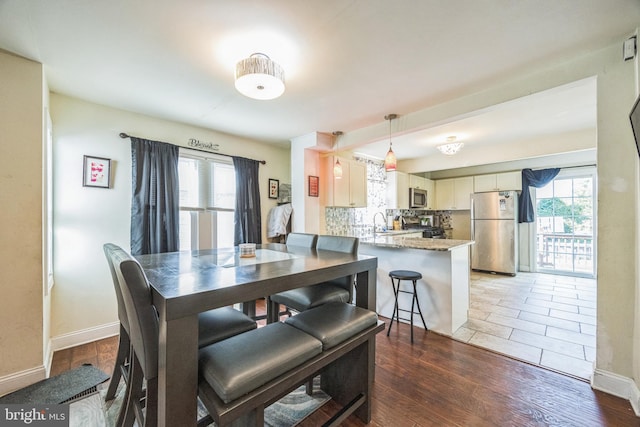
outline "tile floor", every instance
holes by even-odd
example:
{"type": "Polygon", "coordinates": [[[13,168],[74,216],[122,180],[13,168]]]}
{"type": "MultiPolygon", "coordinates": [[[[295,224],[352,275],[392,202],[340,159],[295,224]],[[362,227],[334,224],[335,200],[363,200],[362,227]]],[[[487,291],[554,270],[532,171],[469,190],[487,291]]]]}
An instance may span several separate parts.
{"type": "Polygon", "coordinates": [[[596,281],[591,279],[536,273],[519,272],[515,277],[472,272],[471,277],[469,318],[467,322],[455,332],[453,338],[501,353],[519,359],[588,380],[591,376],[595,359],[596,329],[596,281]]]}

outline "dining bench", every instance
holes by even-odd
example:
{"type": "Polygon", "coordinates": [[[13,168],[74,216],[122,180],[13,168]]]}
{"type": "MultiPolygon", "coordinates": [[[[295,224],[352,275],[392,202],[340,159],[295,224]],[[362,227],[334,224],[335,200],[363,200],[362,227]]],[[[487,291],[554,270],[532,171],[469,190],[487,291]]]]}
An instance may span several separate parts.
{"type": "Polygon", "coordinates": [[[260,328],[230,338],[200,350],[199,363],[199,396],[217,426],[263,426],[265,408],[316,376],[321,375],[321,388],[343,408],[324,425],[338,425],[353,412],[365,422],[369,422],[371,415],[371,392],[374,374],[375,354],[375,335],[384,329],[384,322],[379,321],[376,313],[347,303],[331,303],[298,314],[282,322],[272,323],[260,328]]]}

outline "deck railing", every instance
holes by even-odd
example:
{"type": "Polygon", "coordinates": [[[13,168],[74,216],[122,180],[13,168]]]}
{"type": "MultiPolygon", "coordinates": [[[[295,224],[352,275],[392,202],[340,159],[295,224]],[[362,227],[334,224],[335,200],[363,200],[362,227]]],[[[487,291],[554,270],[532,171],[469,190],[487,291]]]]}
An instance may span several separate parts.
{"type": "Polygon", "coordinates": [[[592,272],[594,259],[593,236],[561,233],[538,233],[537,238],[538,268],[549,269],[564,270],[582,272],[592,272]]]}

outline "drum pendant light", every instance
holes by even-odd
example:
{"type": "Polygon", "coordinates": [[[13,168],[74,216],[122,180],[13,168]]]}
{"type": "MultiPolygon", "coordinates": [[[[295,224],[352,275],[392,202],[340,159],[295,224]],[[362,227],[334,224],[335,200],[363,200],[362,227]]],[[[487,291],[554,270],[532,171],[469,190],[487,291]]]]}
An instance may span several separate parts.
{"type": "Polygon", "coordinates": [[[335,137],[336,143],[336,161],[334,165],[333,172],[335,180],[336,179],[341,179],[343,173],[342,166],[337,155],[339,147],[339,137],[344,133],[341,131],[335,131],[332,133],[335,137]]]}
{"type": "Polygon", "coordinates": [[[260,53],[254,53],[248,58],[241,60],[236,64],[235,81],[235,86],[238,91],[247,97],[259,100],[269,100],[274,99],[282,95],[285,91],[284,76],[284,71],[280,65],[270,59],[267,55],[260,53]]]}
{"type": "Polygon", "coordinates": [[[389,121],[389,149],[385,157],[384,163],[385,171],[389,172],[390,171],[395,171],[397,163],[396,157],[392,149],[391,132],[391,121],[396,118],[397,118],[397,114],[388,114],[384,118],[389,121]]]}

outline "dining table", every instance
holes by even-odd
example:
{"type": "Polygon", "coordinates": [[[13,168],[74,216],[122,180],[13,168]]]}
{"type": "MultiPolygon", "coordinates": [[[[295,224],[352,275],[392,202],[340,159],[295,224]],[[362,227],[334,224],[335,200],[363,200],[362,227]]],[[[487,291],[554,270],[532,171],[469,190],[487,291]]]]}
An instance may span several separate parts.
{"type": "Polygon", "coordinates": [[[160,426],[197,426],[198,345],[198,313],[213,309],[257,300],[273,294],[351,275],[356,275],[354,303],[358,306],[376,311],[376,280],[377,258],[373,256],[304,248],[274,243],[256,245],[255,257],[241,257],[238,248],[229,248],[172,252],[134,256],[142,266],[150,284],[153,303],[157,310],[159,318],[158,402],[158,421],[160,426]]]}

